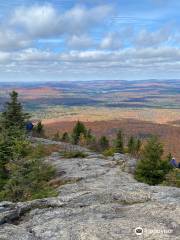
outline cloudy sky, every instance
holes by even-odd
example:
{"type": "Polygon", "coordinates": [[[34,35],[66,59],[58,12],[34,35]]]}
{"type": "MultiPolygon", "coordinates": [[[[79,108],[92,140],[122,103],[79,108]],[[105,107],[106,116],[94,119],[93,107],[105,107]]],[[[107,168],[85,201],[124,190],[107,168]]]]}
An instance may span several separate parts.
{"type": "Polygon", "coordinates": [[[65,80],[128,79],[157,79],[180,78],[180,0],[85,0],[53,0],[49,1],[37,0],[0,0],[0,81],[10,81],[65,80]]]}

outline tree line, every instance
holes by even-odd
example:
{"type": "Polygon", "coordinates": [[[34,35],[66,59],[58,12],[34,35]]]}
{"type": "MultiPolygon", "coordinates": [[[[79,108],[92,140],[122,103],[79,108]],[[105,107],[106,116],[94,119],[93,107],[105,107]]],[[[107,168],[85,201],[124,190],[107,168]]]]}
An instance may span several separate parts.
{"type": "Polygon", "coordinates": [[[101,136],[100,138],[96,138],[96,136],[92,134],[92,133],[91,129],[87,129],[85,125],[81,121],[77,121],[71,133],[65,132],[61,135],[58,131],[53,137],[53,140],[67,142],[67,143],[78,144],[78,145],[87,147],[95,151],[102,152],[104,155],[109,156],[107,155],[112,156],[115,152],[118,153],[128,153],[132,155],[132,156],[136,156],[139,154],[142,144],[141,140],[133,136],[130,137],[126,146],[125,141],[125,137],[121,129],[118,131],[116,137],[113,141],[111,141],[105,136],[101,136]]]}

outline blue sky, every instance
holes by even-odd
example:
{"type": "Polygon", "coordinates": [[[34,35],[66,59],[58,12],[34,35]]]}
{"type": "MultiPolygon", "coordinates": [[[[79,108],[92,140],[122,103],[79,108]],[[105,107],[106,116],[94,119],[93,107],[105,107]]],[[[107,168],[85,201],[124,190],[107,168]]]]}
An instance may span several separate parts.
{"type": "Polygon", "coordinates": [[[176,0],[116,0],[112,1],[94,0],[54,0],[50,1],[34,0],[0,0],[0,81],[36,81],[40,80],[45,81],[50,80],[88,80],[125,79],[129,80],[134,79],[162,79],[175,78],[179,79],[180,73],[180,1],[176,0]]]}

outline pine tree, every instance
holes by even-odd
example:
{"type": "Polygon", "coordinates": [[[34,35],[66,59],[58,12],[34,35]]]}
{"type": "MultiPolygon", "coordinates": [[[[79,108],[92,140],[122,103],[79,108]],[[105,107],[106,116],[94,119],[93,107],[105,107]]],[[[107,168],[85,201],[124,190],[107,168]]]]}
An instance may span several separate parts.
{"type": "Polygon", "coordinates": [[[115,148],[118,153],[124,153],[124,142],[123,135],[121,130],[119,130],[117,134],[117,137],[115,143],[115,148]]]}
{"type": "Polygon", "coordinates": [[[78,144],[79,142],[80,135],[81,133],[84,134],[85,138],[87,135],[87,130],[85,126],[82,122],[78,121],[75,126],[72,133],[73,142],[74,144],[78,144]]]}
{"type": "Polygon", "coordinates": [[[140,151],[141,147],[141,143],[140,139],[137,139],[132,136],[131,136],[128,142],[128,152],[132,155],[136,156],[137,157],[140,151]]]}
{"type": "Polygon", "coordinates": [[[137,139],[136,146],[136,154],[139,154],[141,149],[142,143],[140,139],[137,139]]]}
{"type": "Polygon", "coordinates": [[[99,142],[100,150],[103,151],[109,148],[109,140],[105,137],[107,136],[102,136],[99,140],[99,142]]]}
{"type": "Polygon", "coordinates": [[[153,138],[149,139],[142,153],[141,159],[139,161],[136,168],[135,176],[137,180],[147,183],[151,185],[155,185],[161,183],[168,172],[169,170],[167,165],[165,161],[162,160],[163,151],[163,147],[161,143],[159,141],[157,137],[151,137],[153,138]]]}
{"type": "Polygon", "coordinates": [[[66,132],[64,132],[62,136],[61,141],[66,142],[70,142],[70,138],[68,133],[66,132]]]}
{"type": "Polygon", "coordinates": [[[132,136],[131,136],[128,143],[128,151],[130,154],[134,154],[136,150],[136,141],[134,137],[132,136]]]}
{"type": "Polygon", "coordinates": [[[1,128],[4,129],[9,129],[15,127],[21,129],[25,129],[25,126],[26,122],[29,118],[30,117],[29,114],[23,112],[23,108],[21,104],[18,100],[18,93],[14,91],[13,90],[10,94],[10,101],[6,103],[4,111],[2,112],[1,123],[1,128]]]}

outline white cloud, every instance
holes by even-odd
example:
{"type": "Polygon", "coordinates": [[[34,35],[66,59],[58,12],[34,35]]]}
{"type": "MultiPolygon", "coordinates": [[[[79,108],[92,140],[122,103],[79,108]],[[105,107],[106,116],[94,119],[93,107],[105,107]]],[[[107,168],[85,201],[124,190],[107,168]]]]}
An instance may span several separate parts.
{"type": "Polygon", "coordinates": [[[135,44],[139,47],[147,47],[158,46],[163,43],[166,42],[170,41],[172,37],[172,34],[169,28],[163,28],[157,31],[151,32],[150,32],[145,29],[140,32],[137,36],[135,40],[135,44]]]}
{"type": "Polygon", "coordinates": [[[146,29],[142,30],[139,28],[134,30],[131,26],[120,29],[109,26],[105,29],[104,20],[110,19],[114,9],[109,5],[97,5],[89,8],[79,5],[67,10],[61,11],[51,5],[47,4],[45,5],[36,5],[28,7],[20,7],[15,10],[9,18],[0,25],[0,68],[1,76],[6,72],[14,73],[18,71],[20,73],[28,72],[29,74],[34,73],[38,76],[39,72],[44,73],[45,77],[51,74],[74,76],[81,76],[92,73],[93,78],[113,77],[120,78],[133,72],[130,76],[134,77],[136,74],[140,76],[149,72],[148,76],[152,73],[163,74],[167,71],[180,73],[180,49],[171,45],[173,47],[167,47],[171,41],[179,41],[179,32],[173,33],[168,26],[153,32],[146,29]]]}
{"type": "Polygon", "coordinates": [[[100,48],[105,49],[118,49],[122,47],[122,44],[120,34],[119,34],[115,32],[111,33],[110,33],[104,38],[103,38],[100,44],[100,48]]]}
{"type": "Polygon", "coordinates": [[[33,6],[29,8],[25,7],[23,7],[17,8],[11,18],[10,23],[15,28],[17,27],[34,37],[36,36],[43,37],[49,35],[50,35],[56,31],[57,31],[58,26],[59,22],[59,17],[56,11],[53,7],[49,5],[44,5],[46,6],[33,6]]]}
{"type": "Polygon", "coordinates": [[[44,51],[36,49],[26,49],[13,55],[15,61],[24,62],[30,62],[28,63],[37,62],[43,62],[48,61],[46,62],[55,61],[57,60],[57,54],[53,53],[49,51],[44,51]]]}
{"type": "Polygon", "coordinates": [[[84,34],[85,35],[79,35],[81,36],[75,35],[74,35],[68,38],[67,42],[67,46],[70,48],[75,49],[84,49],[93,48],[91,47],[95,46],[95,44],[93,40],[88,36],[84,34]]]}
{"type": "Polygon", "coordinates": [[[28,7],[19,7],[15,9],[12,13],[10,17],[2,22],[0,30],[0,50],[4,51],[9,50],[13,51],[32,46],[40,40],[46,42],[52,39],[61,44],[66,37],[68,46],[74,48],[84,48],[89,46],[94,43],[87,34],[90,29],[97,26],[97,24],[101,24],[104,19],[113,11],[112,7],[108,5],[103,5],[95,6],[91,8],[87,8],[82,6],[76,6],[63,12],[58,11],[51,5],[48,4],[44,5],[35,5],[28,7]]]}
{"type": "Polygon", "coordinates": [[[16,32],[10,29],[7,29],[1,26],[0,35],[0,49],[4,51],[10,50],[14,50],[22,48],[26,48],[27,47],[31,44],[31,40],[29,40],[26,36],[16,32]]]}
{"type": "Polygon", "coordinates": [[[54,75],[57,77],[62,77],[68,75],[82,77],[89,73],[93,74],[94,77],[102,78],[106,76],[109,77],[122,78],[122,76],[127,76],[139,78],[147,74],[157,74],[157,76],[170,72],[171,74],[176,73],[180,73],[180,49],[169,47],[161,47],[157,48],[138,49],[132,48],[116,51],[101,51],[94,50],[88,51],[71,51],[68,53],[57,54],[50,51],[41,51],[37,49],[31,49],[23,50],[20,52],[15,52],[12,54],[0,52],[1,72],[18,72],[27,72],[36,74],[43,73],[44,77],[54,75]]]}
{"type": "Polygon", "coordinates": [[[66,30],[68,30],[73,33],[81,32],[85,30],[86,32],[87,30],[87,28],[94,26],[99,23],[102,23],[103,20],[112,13],[112,7],[108,5],[102,5],[92,8],[88,9],[80,6],[73,8],[65,13],[63,17],[63,20],[66,25],[66,30]]]}
{"type": "Polygon", "coordinates": [[[76,34],[80,32],[86,31],[90,28],[96,24],[101,22],[104,19],[112,12],[112,8],[110,6],[106,5],[97,6],[89,9],[81,6],[73,7],[75,8],[70,9],[63,13],[58,12],[55,8],[50,5],[39,6],[37,5],[29,8],[23,7],[16,9],[11,19],[11,24],[15,27],[21,28],[21,30],[27,32],[30,36],[35,37],[47,37],[58,36],[64,34],[76,34]]]}
{"type": "Polygon", "coordinates": [[[11,54],[7,52],[0,52],[0,63],[3,64],[4,64],[11,60],[11,54]]]}

